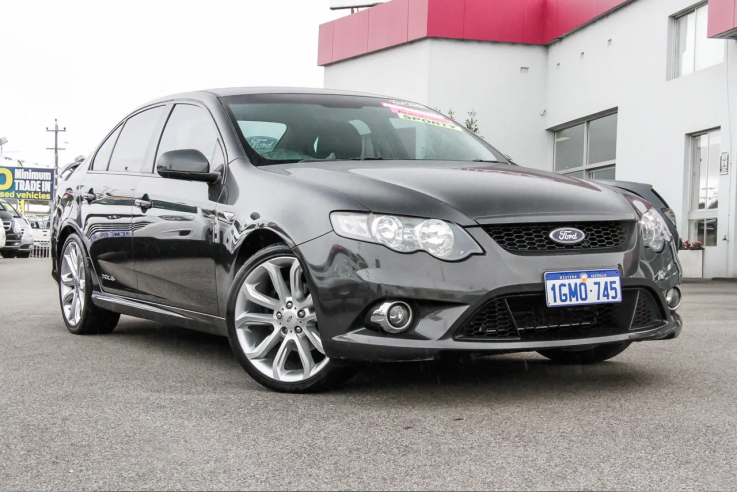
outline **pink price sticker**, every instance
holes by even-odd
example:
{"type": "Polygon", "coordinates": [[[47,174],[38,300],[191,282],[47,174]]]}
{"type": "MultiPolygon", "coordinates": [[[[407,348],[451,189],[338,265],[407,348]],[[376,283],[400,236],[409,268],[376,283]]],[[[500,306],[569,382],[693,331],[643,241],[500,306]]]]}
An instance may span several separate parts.
{"type": "Polygon", "coordinates": [[[416,110],[410,109],[404,107],[382,102],[381,105],[389,109],[394,113],[400,115],[413,116],[411,117],[421,118],[446,124],[455,126],[455,123],[439,115],[416,110]]]}

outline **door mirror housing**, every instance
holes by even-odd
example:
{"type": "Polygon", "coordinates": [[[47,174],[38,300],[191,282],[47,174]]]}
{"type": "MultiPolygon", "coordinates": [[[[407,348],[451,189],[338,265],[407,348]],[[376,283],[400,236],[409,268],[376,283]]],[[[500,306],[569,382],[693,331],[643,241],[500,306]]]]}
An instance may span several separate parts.
{"type": "Polygon", "coordinates": [[[210,172],[210,166],[208,160],[200,151],[193,149],[180,149],[166,152],[160,155],[157,162],[157,173],[164,178],[206,182],[209,183],[215,183],[220,177],[220,173],[214,172],[210,172]]]}

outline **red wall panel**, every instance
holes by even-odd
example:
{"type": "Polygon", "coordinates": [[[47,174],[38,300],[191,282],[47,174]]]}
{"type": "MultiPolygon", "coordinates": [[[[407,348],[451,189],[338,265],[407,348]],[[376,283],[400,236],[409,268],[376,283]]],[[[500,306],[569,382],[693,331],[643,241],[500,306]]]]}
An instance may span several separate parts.
{"type": "Polygon", "coordinates": [[[526,0],[525,10],[524,33],[523,43],[540,44],[545,43],[546,37],[546,16],[547,8],[546,4],[547,0],[526,0]]]}
{"type": "Polygon", "coordinates": [[[428,0],[428,24],[427,35],[431,37],[440,37],[447,38],[464,39],[464,20],[465,0],[428,0]]]}
{"type": "Polygon", "coordinates": [[[379,5],[368,10],[369,15],[368,34],[368,51],[373,51],[404,43],[408,40],[407,36],[408,28],[408,10],[409,0],[395,0],[390,2],[379,5]]]}
{"type": "Polygon", "coordinates": [[[333,45],[333,37],[334,25],[333,21],[319,26],[318,58],[318,65],[325,65],[331,63],[333,60],[333,55],[332,51],[333,45]]]}
{"type": "Polygon", "coordinates": [[[597,16],[597,2],[590,0],[555,0],[557,4],[557,19],[548,39],[552,39],[572,30],[597,16]]]}
{"type": "Polygon", "coordinates": [[[428,0],[409,0],[408,11],[408,16],[407,37],[409,41],[426,37],[428,34],[428,0]]]}
{"type": "MultiPolygon", "coordinates": [[[[320,26],[318,61],[322,65],[426,37],[432,37],[540,44],[545,44],[630,0],[394,0],[320,26]]],[[[721,29],[728,30],[737,27],[737,0],[709,0],[710,8],[709,35],[721,29]]]]}
{"type": "Polygon", "coordinates": [[[737,0],[709,0],[708,36],[713,37],[721,35],[728,31],[737,28],[737,0]]]}
{"type": "Polygon", "coordinates": [[[334,24],[332,57],[334,61],[340,60],[366,53],[368,50],[369,9],[344,17],[333,22],[334,24]]]}
{"type": "Polygon", "coordinates": [[[513,2],[506,0],[465,0],[464,23],[464,39],[509,42],[524,42],[524,29],[526,0],[520,0],[513,2]]]}

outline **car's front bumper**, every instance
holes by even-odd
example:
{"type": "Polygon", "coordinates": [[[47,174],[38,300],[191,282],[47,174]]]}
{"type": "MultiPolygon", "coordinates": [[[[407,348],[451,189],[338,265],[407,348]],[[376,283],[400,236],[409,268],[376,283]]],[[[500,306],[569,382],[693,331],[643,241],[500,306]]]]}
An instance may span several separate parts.
{"type": "Polygon", "coordinates": [[[657,254],[643,249],[639,242],[629,251],[621,252],[522,256],[502,250],[480,227],[469,230],[486,254],[472,256],[460,262],[442,262],[423,252],[399,254],[383,246],[346,239],[330,233],[298,246],[296,250],[307,266],[325,351],[330,358],[373,361],[430,359],[458,353],[499,353],[582,346],[625,341],[652,340],[677,337],[683,327],[680,317],[667,309],[663,292],[681,282],[681,272],[674,247],[657,254]],[[655,328],[600,337],[586,337],[539,341],[456,340],[457,331],[481,306],[498,297],[511,294],[542,293],[544,272],[618,268],[622,275],[622,288],[643,289],[650,293],[662,312],[662,323],[655,328]],[[396,334],[383,332],[367,322],[369,312],[380,302],[389,299],[405,300],[412,303],[419,318],[407,332],[396,334]]]}

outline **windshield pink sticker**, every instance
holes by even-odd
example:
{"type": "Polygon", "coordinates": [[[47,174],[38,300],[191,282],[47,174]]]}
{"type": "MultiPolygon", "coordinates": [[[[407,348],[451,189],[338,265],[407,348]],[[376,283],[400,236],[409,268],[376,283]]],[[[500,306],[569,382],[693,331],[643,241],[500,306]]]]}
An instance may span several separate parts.
{"type": "Polygon", "coordinates": [[[454,122],[438,114],[434,114],[388,103],[382,102],[382,106],[388,108],[400,118],[453,130],[461,131],[461,128],[457,126],[454,122]]]}

